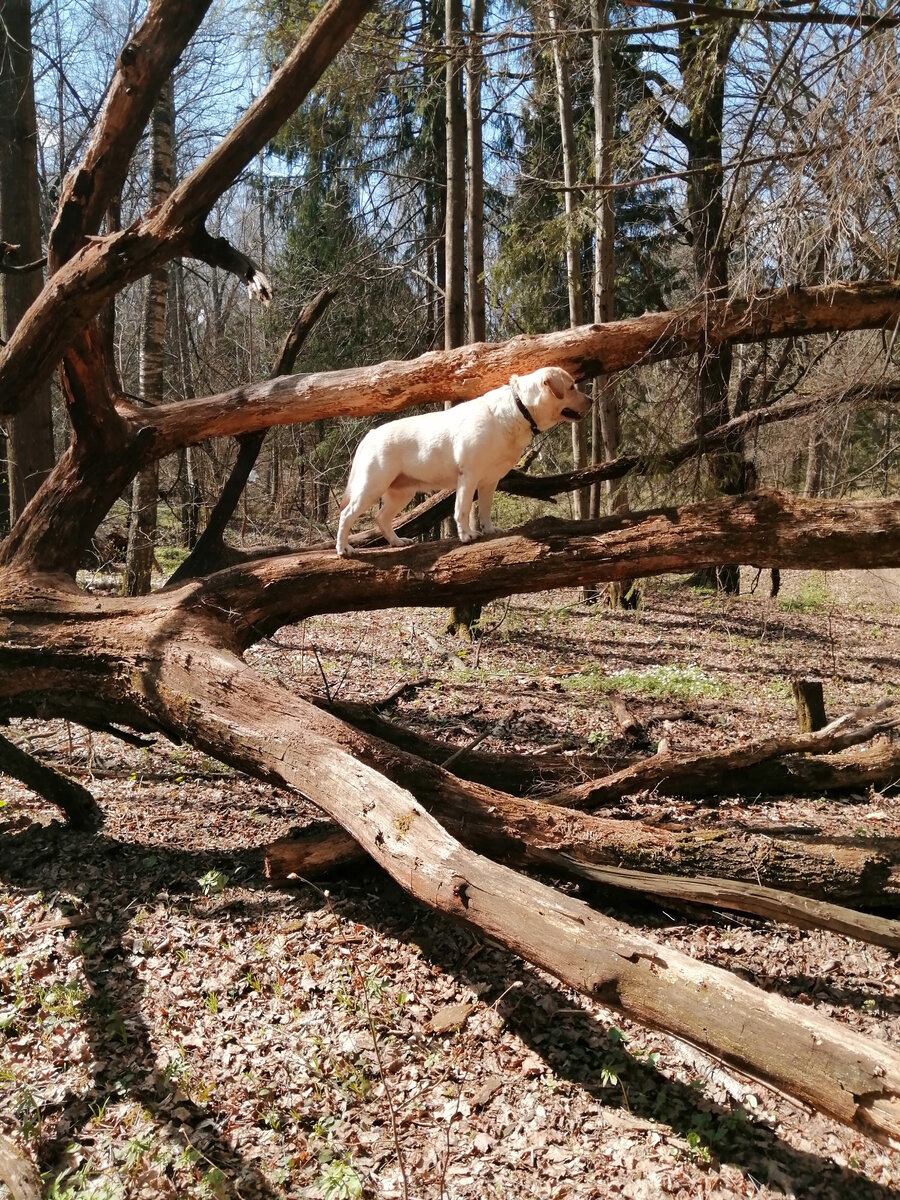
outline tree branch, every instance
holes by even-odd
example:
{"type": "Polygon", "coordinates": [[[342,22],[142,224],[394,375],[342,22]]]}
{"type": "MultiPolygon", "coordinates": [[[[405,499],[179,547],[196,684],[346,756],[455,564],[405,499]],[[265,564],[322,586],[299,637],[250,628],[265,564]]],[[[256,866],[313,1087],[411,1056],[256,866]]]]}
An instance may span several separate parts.
{"type": "MultiPolygon", "coordinates": [[[[239,446],[238,457],[211,513],[207,525],[190,554],[169,579],[167,586],[172,586],[226,565],[223,537],[228,522],[235,510],[252,471],[265,437],[264,431],[241,435],[238,439],[239,446]]],[[[270,379],[290,371],[308,334],[336,294],[326,286],[300,312],[284,340],[271,372],[270,379]]]]}
{"type": "Polygon", "coordinates": [[[212,266],[223,269],[241,278],[246,284],[250,298],[260,300],[264,305],[268,305],[272,298],[272,289],[269,280],[248,256],[230,244],[226,238],[212,236],[202,225],[193,234],[188,243],[187,248],[191,256],[212,266]]]}
{"type": "Polygon", "coordinates": [[[210,0],[151,0],[146,17],[120,53],[105,102],[79,167],[66,178],[49,240],[50,273],[55,272],[82,245],[84,238],[97,233],[111,198],[120,194],[135,147],[145,128],[157,96],[201,22],[210,5],[210,0]]]}
{"type": "MultiPolygon", "coordinates": [[[[412,360],[321,373],[283,377],[204,398],[160,406],[134,418],[150,431],[154,454],[160,456],[214,436],[232,436],[267,427],[339,416],[361,416],[400,411],[415,405],[470,399],[506,382],[513,372],[522,374],[549,364],[560,365],[577,377],[607,374],[635,366],[693,354],[702,346],[756,342],[797,335],[892,326],[900,317],[900,282],[884,281],[785,289],[747,300],[697,300],[683,309],[518,338],[502,343],[467,345],[454,350],[428,353],[412,360]]],[[[0,398],[0,415],[5,401],[15,402],[13,396],[0,398]]]]}
{"type": "MultiPolygon", "coordinates": [[[[101,213],[95,213],[95,207],[105,208],[109,187],[105,187],[102,207],[97,205],[95,178],[86,167],[78,172],[72,187],[72,195],[57,219],[59,258],[72,254],[58,269],[20,322],[0,354],[0,417],[20,411],[34,387],[47,377],[80,330],[123,288],[183,252],[217,198],[235,182],[244,166],[257,155],[303,101],[375,0],[328,0],[302,34],[297,46],[260,96],[206,160],[174,190],[170,198],[131,227],[76,248],[88,224],[98,228],[101,213]]],[[[91,144],[96,150],[99,166],[114,129],[111,114],[99,127],[91,144]]],[[[159,0],[154,12],[179,8],[169,0],[159,0]]],[[[51,267],[55,266],[56,250],[51,250],[51,267]]],[[[140,53],[132,66],[145,62],[140,53]]],[[[147,100],[147,113],[155,96],[147,100]]]]}

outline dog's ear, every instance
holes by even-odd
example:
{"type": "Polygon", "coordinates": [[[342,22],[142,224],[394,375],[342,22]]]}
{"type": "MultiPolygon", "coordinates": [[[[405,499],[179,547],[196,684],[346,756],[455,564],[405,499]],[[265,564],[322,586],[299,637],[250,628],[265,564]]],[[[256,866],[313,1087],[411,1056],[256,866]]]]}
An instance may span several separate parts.
{"type": "Polygon", "coordinates": [[[558,400],[564,399],[565,391],[564,387],[560,378],[561,372],[556,368],[552,368],[547,370],[543,373],[542,380],[543,385],[550,389],[558,400]]]}

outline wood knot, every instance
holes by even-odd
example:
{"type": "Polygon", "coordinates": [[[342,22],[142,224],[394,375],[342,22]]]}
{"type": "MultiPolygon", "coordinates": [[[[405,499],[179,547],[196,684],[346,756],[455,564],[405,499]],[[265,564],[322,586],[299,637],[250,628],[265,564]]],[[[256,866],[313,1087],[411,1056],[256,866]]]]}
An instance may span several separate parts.
{"type": "Polygon", "coordinates": [[[466,910],[469,904],[468,893],[468,881],[463,877],[458,875],[454,875],[451,880],[452,886],[452,893],[460,902],[466,910]]]}

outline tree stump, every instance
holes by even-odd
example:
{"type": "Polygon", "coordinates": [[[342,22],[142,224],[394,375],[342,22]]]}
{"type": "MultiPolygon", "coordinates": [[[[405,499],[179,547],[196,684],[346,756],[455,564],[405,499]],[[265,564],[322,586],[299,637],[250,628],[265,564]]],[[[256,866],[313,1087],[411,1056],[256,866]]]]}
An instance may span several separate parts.
{"type": "Polygon", "coordinates": [[[791,688],[795,701],[797,712],[799,729],[801,733],[815,732],[828,724],[824,706],[823,685],[820,680],[806,679],[792,679],[791,688]]]}

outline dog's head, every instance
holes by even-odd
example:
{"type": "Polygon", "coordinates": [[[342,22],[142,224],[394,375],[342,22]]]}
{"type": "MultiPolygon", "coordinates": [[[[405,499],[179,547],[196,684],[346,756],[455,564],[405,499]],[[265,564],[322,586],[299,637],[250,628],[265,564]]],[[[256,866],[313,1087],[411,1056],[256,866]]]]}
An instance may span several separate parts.
{"type": "Polygon", "coordinates": [[[512,376],[511,382],[540,430],[548,429],[561,420],[577,421],[583,418],[590,409],[591,399],[579,390],[573,377],[563,368],[552,366],[542,368],[524,376],[512,376]]]}

